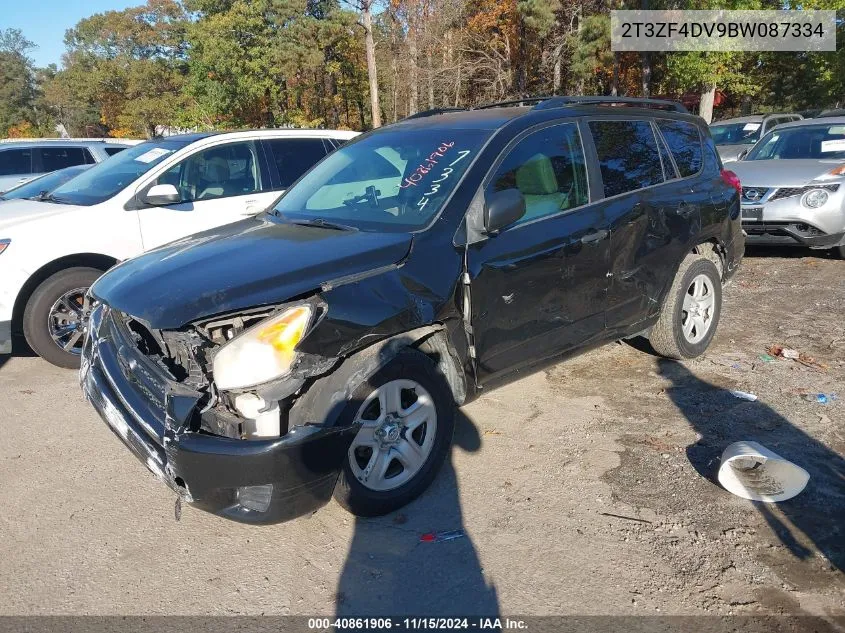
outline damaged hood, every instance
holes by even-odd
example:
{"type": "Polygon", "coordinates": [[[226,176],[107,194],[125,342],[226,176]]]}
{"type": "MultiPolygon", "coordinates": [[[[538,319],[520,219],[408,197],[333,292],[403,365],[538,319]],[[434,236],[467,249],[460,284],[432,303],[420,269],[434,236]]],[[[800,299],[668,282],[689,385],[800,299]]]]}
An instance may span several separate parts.
{"type": "Polygon", "coordinates": [[[399,262],[409,253],[413,237],[408,233],[379,233],[341,230],[276,222],[263,215],[184,238],[126,261],[102,276],[92,288],[93,295],[110,306],[144,321],[155,329],[175,329],[201,318],[259,306],[283,302],[339,278],[363,273],[399,262]]]}

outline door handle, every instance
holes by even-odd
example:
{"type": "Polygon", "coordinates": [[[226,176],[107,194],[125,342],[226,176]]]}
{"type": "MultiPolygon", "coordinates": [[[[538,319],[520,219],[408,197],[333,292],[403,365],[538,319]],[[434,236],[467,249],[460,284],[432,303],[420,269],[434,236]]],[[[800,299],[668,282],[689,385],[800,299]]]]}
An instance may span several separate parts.
{"type": "Polygon", "coordinates": [[[594,243],[602,240],[606,238],[610,233],[605,229],[601,229],[599,230],[593,231],[585,235],[581,238],[581,242],[585,244],[594,243]]]}

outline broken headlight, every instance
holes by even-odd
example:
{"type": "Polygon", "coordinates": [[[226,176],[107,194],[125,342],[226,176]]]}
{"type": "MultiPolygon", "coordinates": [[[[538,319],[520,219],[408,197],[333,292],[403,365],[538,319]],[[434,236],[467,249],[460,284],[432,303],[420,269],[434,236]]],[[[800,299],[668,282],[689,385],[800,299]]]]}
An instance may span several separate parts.
{"type": "Polygon", "coordinates": [[[213,375],[217,388],[223,390],[240,389],[255,386],[281,377],[289,372],[296,355],[295,348],[307,331],[312,315],[312,308],[308,305],[297,305],[264,320],[240,334],[220,348],[213,360],[213,375]]]}

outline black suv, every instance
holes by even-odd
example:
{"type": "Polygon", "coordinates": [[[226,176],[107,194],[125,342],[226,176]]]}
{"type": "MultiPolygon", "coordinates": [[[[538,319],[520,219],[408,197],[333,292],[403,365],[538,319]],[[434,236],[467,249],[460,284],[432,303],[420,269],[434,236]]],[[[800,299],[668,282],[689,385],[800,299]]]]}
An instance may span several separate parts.
{"type": "Polygon", "coordinates": [[[692,358],[704,352],[718,327],[723,283],[735,274],[743,253],[738,180],[722,167],[705,123],[672,102],[621,99],[549,98],[459,111],[430,111],[363,135],[334,152],[307,173],[267,211],[244,221],[189,237],[122,263],[97,281],[80,376],[87,398],[126,445],[183,499],[213,513],[244,522],[275,523],[312,511],[334,497],[356,515],[378,515],[401,507],[428,487],[449,450],[457,407],[517,370],[622,338],[645,334],[657,352],[672,358],[692,358]]]}

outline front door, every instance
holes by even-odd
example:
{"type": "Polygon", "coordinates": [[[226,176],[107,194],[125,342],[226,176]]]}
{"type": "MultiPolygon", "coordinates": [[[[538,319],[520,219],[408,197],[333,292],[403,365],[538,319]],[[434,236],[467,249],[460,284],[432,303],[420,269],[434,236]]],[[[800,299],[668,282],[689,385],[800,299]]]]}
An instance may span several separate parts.
{"type": "Polygon", "coordinates": [[[138,212],[144,246],[147,250],[188,235],[236,221],[257,213],[271,203],[279,194],[272,189],[257,143],[251,141],[238,141],[214,146],[191,155],[159,175],[154,184],[173,184],[181,194],[181,202],[165,206],[142,208],[138,212]]]}
{"type": "Polygon", "coordinates": [[[569,122],[550,126],[530,133],[511,146],[485,188],[486,197],[499,190],[517,188],[526,200],[526,213],[520,220],[497,235],[470,246],[467,257],[472,299],[472,321],[480,382],[556,354],[600,336],[603,331],[608,266],[609,230],[598,207],[590,204],[586,159],[577,123],[569,122]]]}

